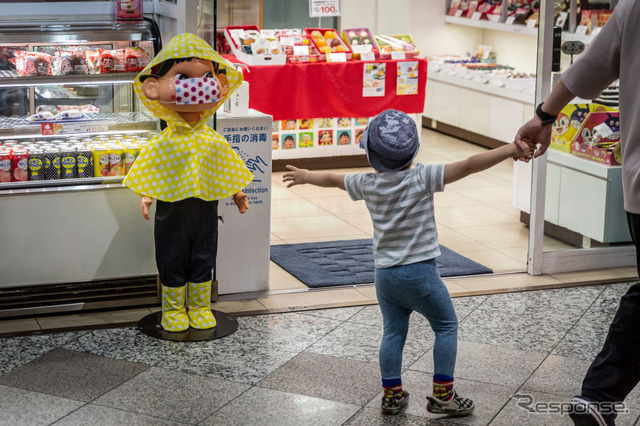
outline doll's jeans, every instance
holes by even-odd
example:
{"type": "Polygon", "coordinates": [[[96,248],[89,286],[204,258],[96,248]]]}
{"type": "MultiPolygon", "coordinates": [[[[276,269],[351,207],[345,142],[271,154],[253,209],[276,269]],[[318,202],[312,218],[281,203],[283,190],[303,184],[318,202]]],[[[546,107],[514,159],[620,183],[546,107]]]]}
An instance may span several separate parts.
{"type": "Polygon", "coordinates": [[[376,268],[375,283],[377,297],[383,317],[383,334],[379,354],[379,361],[382,379],[392,381],[401,378],[402,362],[402,354],[408,331],[410,314],[416,310],[428,320],[435,334],[435,341],[433,349],[434,373],[453,377],[457,352],[457,336],[458,322],[454,307],[448,291],[439,274],[435,259],[431,260],[387,268],[376,268]]]}
{"type": "Polygon", "coordinates": [[[200,283],[211,280],[216,261],[218,232],[218,216],[217,211],[218,201],[206,201],[195,198],[189,198],[175,202],[157,201],[154,230],[156,261],[160,279],[162,284],[168,287],[183,287],[187,282],[200,283]]]}

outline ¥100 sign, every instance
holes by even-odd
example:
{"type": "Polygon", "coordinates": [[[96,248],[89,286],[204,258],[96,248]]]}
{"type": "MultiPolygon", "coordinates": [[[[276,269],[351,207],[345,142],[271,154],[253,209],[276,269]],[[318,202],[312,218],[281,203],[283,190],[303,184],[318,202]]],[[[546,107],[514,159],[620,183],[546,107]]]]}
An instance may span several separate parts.
{"type": "Polygon", "coordinates": [[[340,0],[309,0],[309,13],[310,17],[324,17],[341,16],[341,4],[340,0]]]}

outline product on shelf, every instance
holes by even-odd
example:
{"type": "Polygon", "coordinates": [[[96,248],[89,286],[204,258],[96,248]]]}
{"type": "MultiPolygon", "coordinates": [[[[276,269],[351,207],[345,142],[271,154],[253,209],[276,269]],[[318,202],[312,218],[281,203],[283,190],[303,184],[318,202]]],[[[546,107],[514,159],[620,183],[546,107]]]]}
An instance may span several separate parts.
{"type": "Polygon", "coordinates": [[[577,135],[580,128],[588,115],[592,112],[610,112],[617,111],[613,108],[594,103],[588,104],[569,104],[563,108],[553,124],[552,131],[550,148],[565,152],[571,152],[573,142],[577,135]]]}
{"type": "Polygon", "coordinates": [[[571,146],[571,153],[580,157],[609,165],[621,165],[620,145],[620,121],[618,112],[592,112],[586,118],[581,125],[571,146]]]}
{"type": "Polygon", "coordinates": [[[226,26],[224,34],[230,47],[235,56],[240,60],[250,65],[282,65],[286,63],[286,56],[283,51],[283,47],[280,38],[280,30],[261,30],[256,26],[226,26]]]}
{"type": "Polygon", "coordinates": [[[327,62],[335,61],[331,54],[338,53],[344,53],[346,57],[346,60],[351,60],[353,53],[346,43],[334,29],[316,28],[305,28],[305,33],[310,37],[314,47],[319,54],[324,54],[327,62]]]}
{"type": "Polygon", "coordinates": [[[368,28],[354,28],[350,29],[344,29],[342,32],[342,36],[348,46],[353,52],[353,59],[360,59],[360,53],[365,52],[373,52],[376,58],[379,56],[379,51],[372,34],[368,28]]]}
{"type": "Polygon", "coordinates": [[[17,50],[13,53],[15,60],[15,66],[17,71],[20,76],[28,76],[49,75],[51,74],[52,56],[43,52],[30,52],[22,50],[17,50]]]}
{"type": "Polygon", "coordinates": [[[401,35],[376,35],[375,39],[380,51],[380,59],[389,59],[391,56],[391,52],[396,51],[403,51],[408,59],[419,55],[419,51],[416,46],[415,42],[410,34],[403,34],[401,35]]]}

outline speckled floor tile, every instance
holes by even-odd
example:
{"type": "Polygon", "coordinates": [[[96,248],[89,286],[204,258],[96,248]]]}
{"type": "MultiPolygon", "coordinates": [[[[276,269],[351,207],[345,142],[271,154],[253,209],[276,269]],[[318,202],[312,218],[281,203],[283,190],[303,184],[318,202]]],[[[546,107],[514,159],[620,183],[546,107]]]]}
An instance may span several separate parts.
{"type": "Polygon", "coordinates": [[[252,388],[219,410],[213,415],[200,424],[204,426],[217,425],[253,426],[257,425],[266,426],[272,425],[276,426],[325,425],[341,425],[356,413],[361,407],[348,404],[268,389],[252,388]]]}
{"type": "MultiPolygon", "coordinates": [[[[306,350],[310,352],[368,362],[378,362],[379,347],[383,333],[381,320],[377,325],[370,325],[354,323],[347,321],[306,350]]],[[[422,326],[410,326],[403,354],[403,367],[405,368],[412,364],[432,346],[434,339],[434,335],[425,319],[422,326]]]]}
{"type": "Polygon", "coordinates": [[[140,364],[58,348],[48,353],[27,364],[13,370],[0,378],[0,384],[61,397],[88,402],[135,376],[148,368],[146,365],[140,364]]]}
{"type": "Polygon", "coordinates": [[[135,328],[119,328],[117,329],[105,329],[92,331],[63,346],[67,349],[95,354],[128,361],[142,363],[148,365],[156,365],[161,361],[178,356],[184,349],[184,343],[156,339],[146,335],[135,328]]]}
{"type": "Polygon", "coordinates": [[[614,317],[619,305],[621,297],[625,294],[632,283],[626,283],[624,284],[606,285],[603,292],[578,322],[567,334],[559,344],[554,348],[553,353],[561,356],[577,358],[592,361],[601,349],[604,343],[610,324],[614,317]]]}
{"type": "Polygon", "coordinates": [[[528,394],[532,399],[530,404],[530,400],[524,397],[512,398],[508,403],[493,420],[490,424],[498,426],[528,425],[535,426],[569,426],[574,424],[568,415],[562,415],[557,413],[561,408],[561,403],[569,403],[572,398],[564,396],[560,396],[547,393],[531,392],[519,392],[520,395],[528,394]],[[539,409],[537,413],[533,407],[538,403],[553,403],[557,404],[555,413],[547,413],[539,409]]]}
{"type": "Polygon", "coordinates": [[[35,359],[43,354],[63,345],[68,342],[81,336],[84,332],[71,332],[69,333],[60,333],[9,338],[0,338],[0,374],[6,373],[14,369],[35,359]]]}
{"type": "MultiPolygon", "coordinates": [[[[455,418],[428,413],[426,409],[426,396],[432,393],[432,374],[415,371],[405,371],[402,376],[403,388],[410,392],[410,399],[406,414],[427,418],[426,424],[448,424],[452,423],[470,425],[487,425],[509,399],[518,387],[508,386],[503,386],[461,379],[455,381],[455,388],[460,396],[471,399],[476,403],[476,408],[473,414],[467,417],[455,418]]],[[[367,406],[367,408],[380,408],[381,391],[367,406]]]]}
{"type": "MultiPolygon", "coordinates": [[[[423,417],[407,414],[404,410],[396,415],[391,416],[382,414],[380,408],[363,408],[346,423],[345,426],[369,426],[374,425],[397,426],[425,426],[426,419],[423,417]]],[[[414,397],[410,396],[410,400],[414,397]]],[[[428,425],[432,424],[430,421],[428,425]]]]}
{"type": "Polygon", "coordinates": [[[332,319],[340,321],[344,321],[347,320],[362,310],[364,308],[361,306],[355,306],[357,307],[336,308],[319,310],[301,311],[300,314],[332,319]]]}
{"type": "Polygon", "coordinates": [[[582,381],[587,370],[591,362],[579,359],[549,355],[531,377],[526,381],[522,387],[522,391],[542,392],[571,397],[580,393],[582,381]]]}
{"type": "Polygon", "coordinates": [[[124,411],[93,404],[87,404],[56,422],[53,426],[75,426],[98,425],[121,426],[158,426],[187,425],[187,423],[176,422],[175,420],[166,420],[156,417],[148,416],[128,411],[124,411]]]}
{"type": "Polygon", "coordinates": [[[16,388],[4,386],[0,385],[0,425],[7,426],[31,426],[48,425],[60,418],[77,409],[84,404],[81,402],[16,388]]]}
{"type": "Polygon", "coordinates": [[[248,386],[221,380],[152,367],[97,399],[95,404],[181,422],[193,424],[201,421],[248,389],[248,386]]]}
{"type": "MultiPolygon", "coordinates": [[[[519,386],[536,370],[547,356],[547,352],[527,351],[459,340],[455,371],[455,378],[473,380],[507,386],[519,386]]],[[[432,351],[429,351],[409,368],[415,370],[432,373],[434,372],[432,351]]]]}
{"type": "Polygon", "coordinates": [[[351,360],[306,352],[302,352],[261,381],[257,386],[303,395],[357,405],[363,406],[379,393],[381,386],[380,372],[378,364],[351,360]],[[326,376],[330,371],[330,377],[326,376]]]}
{"type": "Polygon", "coordinates": [[[551,351],[568,331],[572,328],[603,290],[601,286],[582,287],[492,295],[460,323],[458,337],[464,340],[528,350],[551,351]]]}

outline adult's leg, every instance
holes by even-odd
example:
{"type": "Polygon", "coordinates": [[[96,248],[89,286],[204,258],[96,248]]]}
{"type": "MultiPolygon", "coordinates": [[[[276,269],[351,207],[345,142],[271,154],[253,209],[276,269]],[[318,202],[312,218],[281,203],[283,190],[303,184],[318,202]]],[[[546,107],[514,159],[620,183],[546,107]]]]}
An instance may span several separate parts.
{"type": "MultiPolygon", "coordinates": [[[[640,381],[640,282],[631,287],[622,298],[617,312],[611,324],[603,347],[592,363],[584,379],[582,387],[582,396],[596,402],[619,402],[624,400],[629,393],[640,381]]],[[[636,257],[640,257],[640,249],[638,245],[640,241],[640,215],[627,213],[632,238],[636,247],[636,257]]],[[[640,268],[640,258],[637,266],[640,268]]]]}

